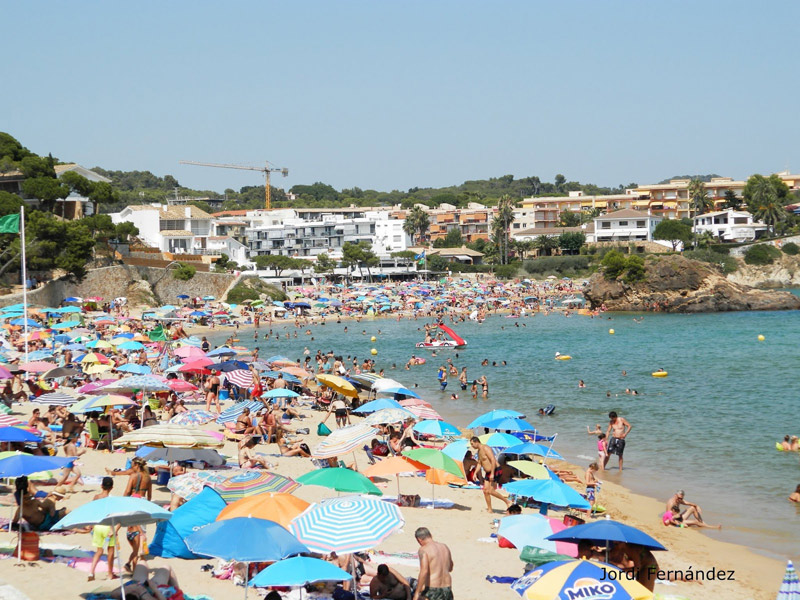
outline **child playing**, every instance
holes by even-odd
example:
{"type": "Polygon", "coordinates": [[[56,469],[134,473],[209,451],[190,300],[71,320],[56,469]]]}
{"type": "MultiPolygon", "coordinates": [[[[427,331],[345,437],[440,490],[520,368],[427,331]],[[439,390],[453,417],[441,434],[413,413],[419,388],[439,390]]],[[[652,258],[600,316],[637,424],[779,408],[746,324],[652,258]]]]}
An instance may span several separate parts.
{"type": "MultiPolygon", "coordinates": [[[[95,578],[95,571],[105,547],[107,547],[107,559],[109,579],[116,579],[119,577],[113,573],[113,567],[114,553],[116,542],[116,534],[119,530],[119,526],[114,527],[103,525],[95,525],[92,532],[92,544],[95,549],[95,553],[92,560],[91,570],[87,580],[92,582],[95,578]]],[[[101,484],[101,492],[95,495],[93,500],[109,497],[110,493],[113,488],[113,477],[104,477],[101,484]]]]}
{"type": "Polygon", "coordinates": [[[592,512],[595,512],[596,502],[596,489],[599,482],[595,476],[595,472],[598,471],[598,463],[593,461],[586,470],[585,477],[586,490],[585,494],[586,498],[590,503],[592,512]]]}
{"type": "Polygon", "coordinates": [[[602,470],[604,469],[604,465],[607,459],[608,451],[606,437],[606,433],[599,433],[597,437],[598,437],[597,447],[598,455],[598,461],[599,469],[602,470]]]}

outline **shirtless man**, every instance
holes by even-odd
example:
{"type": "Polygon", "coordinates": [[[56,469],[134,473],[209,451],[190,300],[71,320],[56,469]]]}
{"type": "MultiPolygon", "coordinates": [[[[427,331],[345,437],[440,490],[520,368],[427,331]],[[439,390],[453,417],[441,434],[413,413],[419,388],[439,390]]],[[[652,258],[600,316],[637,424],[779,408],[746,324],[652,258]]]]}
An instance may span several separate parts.
{"type": "Polygon", "coordinates": [[[411,588],[407,580],[399,572],[384,564],[380,564],[377,568],[377,573],[370,582],[370,597],[374,600],[384,599],[393,600],[411,600],[412,593],[411,588]]]}
{"type": "Polygon", "coordinates": [[[483,472],[483,492],[487,506],[487,512],[493,513],[491,498],[493,496],[501,500],[506,504],[506,508],[511,505],[511,502],[497,491],[497,478],[502,472],[499,466],[496,458],[491,448],[481,443],[478,437],[471,437],[470,444],[472,448],[477,451],[477,459],[483,472]]]}
{"type": "Polygon", "coordinates": [[[416,590],[413,596],[413,600],[419,600],[423,598],[429,600],[453,600],[451,573],[454,565],[449,548],[444,544],[434,541],[430,532],[426,527],[419,527],[414,534],[420,548],[418,552],[420,563],[420,568],[416,590]]]}
{"type": "Polygon", "coordinates": [[[625,439],[632,429],[632,425],[623,417],[619,417],[616,412],[612,411],[609,414],[609,424],[605,435],[609,439],[607,449],[607,454],[604,461],[604,469],[605,469],[611,455],[615,453],[618,457],[618,465],[619,471],[623,471],[623,455],[625,447],[625,439]]]}
{"type": "Polygon", "coordinates": [[[679,512],[681,506],[685,506],[688,508],[680,512],[679,516],[683,518],[692,517],[702,523],[703,521],[702,512],[699,506],[684,499],[685,494],[684,490],[678,490],[673,496],[669,498],[666,504],[666,508],[667,512],[671,511],[673,507],[678,507],[679,512]]]}

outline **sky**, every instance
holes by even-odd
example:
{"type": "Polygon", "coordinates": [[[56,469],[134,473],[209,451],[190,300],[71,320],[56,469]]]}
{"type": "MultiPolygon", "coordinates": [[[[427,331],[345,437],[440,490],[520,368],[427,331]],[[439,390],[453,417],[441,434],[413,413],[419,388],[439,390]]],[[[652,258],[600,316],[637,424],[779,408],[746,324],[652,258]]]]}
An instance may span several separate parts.
{"type": "Polygon", "coordinates": [[[675,175],[712,173],[739,178],[800,167],[800,82],[797,46],[800,2],[702,1],[500,1],[444,0],[204,1],[72,2],[0,0],[5,54],[0,127],[35,152],[93,167],[172,174],[186,187],[221,191],[264,182],[257,172],[180,165],[179,160],[287,167],[290,175],[272,182],[284,187],[321,181],[337,187],[388,190],[443,186],[508,174],[551,181],[558,172],[573,180],[611,186],[655,182],[675,175]]]}

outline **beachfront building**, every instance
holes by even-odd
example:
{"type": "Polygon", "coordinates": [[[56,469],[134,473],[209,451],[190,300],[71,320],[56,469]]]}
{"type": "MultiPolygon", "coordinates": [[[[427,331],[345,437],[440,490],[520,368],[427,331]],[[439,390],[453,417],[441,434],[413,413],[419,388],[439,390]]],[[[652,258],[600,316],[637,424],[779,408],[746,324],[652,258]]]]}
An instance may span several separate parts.
{"type": "Polygon", "coordinates": [[[657,225],[664,219],[660,216],[651,215],[647,212],[631,209],[621,209],[594,218],[594,241],[601,242],[653,241],[653,233],[657,225]]]}
{"type": "Polygon", "coordinates": [[[139,228],[138,238],[146,245],[164,252],[183,254],[204,254],[208,247],[208,238],[211,234],[211,215],[196,206],[190,205],[181,206],[173,205],[152,204],[128,206],[121,211],[110,215],[114,223],[131,222],[139,228]]]}
{"type": "MultiPolygon", "coordinates": [[[[473,242],[479,239],[489,240],[491,236],[491,224],[496,212],[495,208],[476,203],[468,203],[466,207],[460,208],[448,203],[442,203],[435,208],[420,204],[416,205],[428,213],[430,224],[424,241],[432,243],[439,239],[444,239],[451,230],[458,229],[465,243],[473,242]]],[[[395,209],[391,213],[392,218],[404,221],[407,211],[395,209]]]]}
{"type": "Polygon", "coordinates": [[[511,239],[515,241],[532,242],[541,237],[557,238],[563,233],[583,233],[586,237],[587,242],[594,242],[594,223],[588,223],[580,226],[572,227],[535,227],[511,232],[511,239]]]}
{"type": "Polygon", "coordinates": [[[755,221],[753,215],[746,211],[738,211],[731,209],[703,214],[693,218],[695,231],[699,234],[708,232],[718,239],[725,242],[744,242],[754,240],[763,235],[769,229],[765,223],[755,221]]]}
{"type": "Polygon", "coordinates": [[[561,213],[565,211],[575,213],[579,215],[586,214],[592,216],[605,212],[617,210],[623,208],[635,208],[638,204],[646,208],[648,202],[635,194],[595,195],[586,195],[581,191],[571,191],[568,196],[550,197],[535,197],[523,199],[520,204],[514,211],[515,220],[511,227],[512,233],[527,230],[540,228],[549,229],[558,228],[560,220],[561,213]]]}

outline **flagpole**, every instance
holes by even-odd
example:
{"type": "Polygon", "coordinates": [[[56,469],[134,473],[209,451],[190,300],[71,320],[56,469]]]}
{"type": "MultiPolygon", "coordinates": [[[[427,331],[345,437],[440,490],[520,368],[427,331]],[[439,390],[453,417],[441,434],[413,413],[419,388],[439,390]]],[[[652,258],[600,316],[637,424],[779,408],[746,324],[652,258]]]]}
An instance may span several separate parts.
{"type": "Polygon", "coordinates": [[[28,315],[27,292],[27,277],[26,260],[25,237],[25,223],[24,206],[20,206],[20,230],[21,252],[21,271],[23,291],[24,346],[25,363],[29,362],[28,361],[29,348],[28,343],[28,315]]]}

